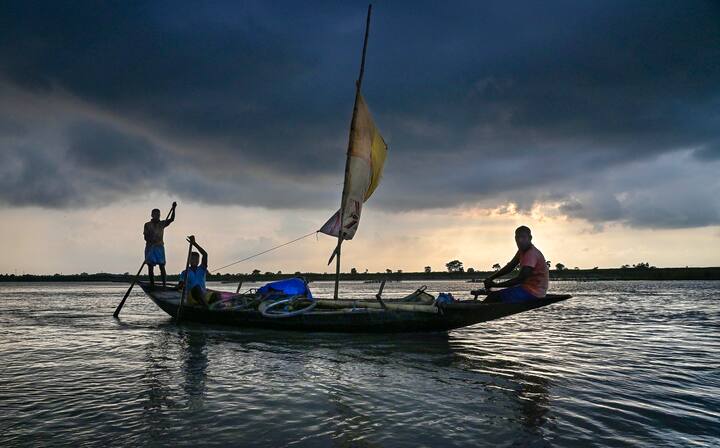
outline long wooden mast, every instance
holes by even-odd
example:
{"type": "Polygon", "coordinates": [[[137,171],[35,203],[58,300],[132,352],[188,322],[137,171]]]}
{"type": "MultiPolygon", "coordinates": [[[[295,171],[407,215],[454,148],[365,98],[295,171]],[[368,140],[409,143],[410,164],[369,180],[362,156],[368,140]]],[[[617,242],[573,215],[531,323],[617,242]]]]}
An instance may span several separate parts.
{"type": "Polygon", "coordinates": [[[340,274],[340,266],[341,248],[344,237],[344,211],[347,191],[346,190],[348,171],[349,173],[350,151],[355,125],[358,103],[364,71],[366,52],[368,40],[370,20],[371,16],[372,4],[369,4],[368,8],[360,68],[359,76],[356,85],[356,92],[355,96],[349,136],[348,148],[345,169],[345,173],[339,218],[340,218],[340,226],[338,234],[338,242],[335,250],[336,262],[336,272],[333,298],[338,299],[339,280],[340,274]]]}

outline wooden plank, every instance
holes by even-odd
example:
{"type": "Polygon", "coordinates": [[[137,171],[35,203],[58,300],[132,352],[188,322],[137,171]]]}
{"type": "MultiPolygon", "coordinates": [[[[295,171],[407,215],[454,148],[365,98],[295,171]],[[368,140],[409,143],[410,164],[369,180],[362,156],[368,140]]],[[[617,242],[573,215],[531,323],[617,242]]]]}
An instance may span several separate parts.
{"type": "MultiPolygon", "coordinates": [[[[383,309],[382,305],[376,301],[337,299],[338,300],[318,299],[318,307],[329,308],[370,308],[383,309]]],[[[398,311],[421,312],[436,314],[440,312],[437,307],[433,305],[414,304],[404,303],[393,303],[385,301],[386,309],[390,311],[398,311]]]]}

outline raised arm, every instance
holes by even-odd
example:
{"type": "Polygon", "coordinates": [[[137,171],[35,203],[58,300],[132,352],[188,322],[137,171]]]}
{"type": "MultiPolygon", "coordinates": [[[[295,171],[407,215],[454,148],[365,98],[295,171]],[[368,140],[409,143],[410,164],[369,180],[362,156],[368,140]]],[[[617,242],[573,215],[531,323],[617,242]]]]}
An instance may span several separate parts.
{"type": "Polygon", "coordinates": [[[207,269],[208,263],[208,255],[206,251],[197,243],[194,236],[190,236],[187,240],[196,248],[197,248],[198,252],[202,255],[201,266],[207,269]]]}
{"type": "Polygon", "coordinates": [[[165,220],[165,227],[169,226],[175,219],[175,212],[177,203],[175,202],[173,202],[169,218],[165,220]]]}
{"type": "Polygon", "coordinates": [[[208,255],[206,251],[198,244],[196,242],[195,246],[201,254],[202,256],[201,264],[206,270],[208,266],[208,255]]]}

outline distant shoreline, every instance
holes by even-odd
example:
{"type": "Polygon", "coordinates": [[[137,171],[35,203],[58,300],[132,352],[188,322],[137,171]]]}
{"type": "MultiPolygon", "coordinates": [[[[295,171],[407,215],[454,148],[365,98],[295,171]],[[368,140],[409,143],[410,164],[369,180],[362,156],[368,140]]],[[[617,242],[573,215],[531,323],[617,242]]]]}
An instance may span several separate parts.
{"type": "MultiPolygon", "coordinates": [[[[550,270],[551,280],[581,281],[644,280],[720,280],[720,267],[667,268],[630,267],[626,268],[598,269],[578,269],[550,270]]],[[[473,272],[404,272],[382,273],[341,273],[341,281],[358,281],[379,282],[383,280],[394,281],[437,280],[473,280],[480,281],[490,275],[492,271],[477,271],[473,272]]],[[[0,274],[0,282],[130,282],[134,276],[130,274],[95,273],[95,274],[82,273],[75,274],[31,275],[0,274]]],[[[233,274],[212,274],[207,277],[207,281],[240,282],[255,282],[272,281],[290,277],[301,276],[310,281],[334,281],[334,274],[297,272],[293,273],[233,274]]],[[[177,281],[177,275],[168,275],[168,281],[177,281]]],[[[141,276],[141,280],[147,280],[147,276],[141,276]]]]}

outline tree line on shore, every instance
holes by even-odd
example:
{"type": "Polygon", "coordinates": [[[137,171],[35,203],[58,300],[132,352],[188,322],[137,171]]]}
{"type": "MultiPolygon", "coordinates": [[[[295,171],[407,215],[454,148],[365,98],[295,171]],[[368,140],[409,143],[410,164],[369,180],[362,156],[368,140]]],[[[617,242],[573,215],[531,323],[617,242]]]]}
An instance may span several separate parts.
{"type": "MultiPolygon", "coordinates": [[[[462,262],[458,260],[452,260],[445,264],[446,268],[448,272],[463,272],[474,273],[478,271],[471,267],[465,270],[462,262]]],[[[657,269],[646,262],[641,262],[633,265],[626,264],[622,265],[619,269],[657,269]]],[[[555,271],[564,271],[570,269],[562,263],[555,263],[555,271]]],[[[503,267],[499,262],[492,265],[492,271],[498,271],[503,267]]],[[[431,272],[431,267],[426,265],[425,270],[426,274],[431,272]]],[[[552,262],[548,260],[546,263],[549,270],[552,266],[552,262]]],[[[578,267],[574,267],[573,270],[582,270],[578,267]]],[[[592,270],[597,270],[600,268],[596,266],[592,270]]]]}
{"type": "MultiPolygon", "coordinates": [[[[555,269],[550,270],[551,280],[576,280],[580,281],[595,280],[720,280],[720,267],[657,268],[644,262],[633,265],[624,265],[619,268],[602,268],[582,269],[578,268],[568,269],[561,263],[556,263],[555,269]]],[[[461,262],[454,260],[447,263],[445,271],[433,271],[429,265],[421,272],[404,272],[400,270],[387,269],[383,272],[360,272],[355,268],[345,273],[341,273],[341,279],[361,281],[372,280],[480,280],[501,268],[499,264],[492,265],[492,271],[479,271],[472,268],[464,269],[461,262]]],[[[104,273],[83,273],[77,274],[55,274],[49,275],[17,274],[0,274],[0,282],[130,282],[133,276],[127,272],[122,274],[104,273]]],[[[320,273],[304,272],[284,273],[280,271],[272,272],[255,269],[249,273],[210,273],[207,278],[210,281],[218,281],[237,282],[241,280],[249,282],[258,281],[269,281],[296,276],[301,276],[310,281],[328,281],[334,279],[334,273],[320,273]]],[[[177,275],[168,275],[168,282],[177,281],[177,275]]],[[[147,279],[144,275],[140,279],[147,279]]]]}

